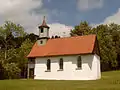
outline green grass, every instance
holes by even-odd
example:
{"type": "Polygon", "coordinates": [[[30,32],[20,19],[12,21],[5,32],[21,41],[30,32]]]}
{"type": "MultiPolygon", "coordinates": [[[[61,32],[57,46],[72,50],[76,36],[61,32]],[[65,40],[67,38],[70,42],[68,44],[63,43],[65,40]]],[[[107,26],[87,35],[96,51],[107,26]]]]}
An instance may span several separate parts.
{"type": "Polygon", "coordinates": [[[94,81],[52,81],[36,80],[1,80],[0,83],[0,90],[120,90],[120,71],[114,71],[110,72],[106,72],[102,73],[102,79],[94,81]]]}

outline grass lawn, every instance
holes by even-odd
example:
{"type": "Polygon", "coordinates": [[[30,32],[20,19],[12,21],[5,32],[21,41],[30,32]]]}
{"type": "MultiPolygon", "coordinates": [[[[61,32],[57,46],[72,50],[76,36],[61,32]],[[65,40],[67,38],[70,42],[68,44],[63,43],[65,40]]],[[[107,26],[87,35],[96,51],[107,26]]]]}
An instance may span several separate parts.
{"type": "Polygon", "coordinates": [[[110,72],[106,72],[102,73],[102,79],[94,81],[52,81],[36,80],[1,80],[0,83],[0,90],[120,90],[120,71],[114,71],[110,72]]]}

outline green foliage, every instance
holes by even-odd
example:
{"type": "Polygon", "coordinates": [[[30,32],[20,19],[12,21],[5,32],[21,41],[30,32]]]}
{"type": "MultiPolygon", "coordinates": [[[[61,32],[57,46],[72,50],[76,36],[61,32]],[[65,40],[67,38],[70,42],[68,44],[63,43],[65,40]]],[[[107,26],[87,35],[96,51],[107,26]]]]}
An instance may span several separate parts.
{"type": "Polygon", "coordinates": [[[21,26],[17,24],[12,23],[14,22],[6,21],[0,28],[0,42],[2,42],[2,44],[0,46],[6,49],[7,49],[11,48],[15,46],[15,48],[17,44],[14,39],[18,37],[24,37],[26,34],[26,32],[24,32],[24,28],[21,26]]]}
{"type": "Polygon", "coordinates": [[[4,68],[2,62],[0,60],[0,80],[4,79],[4,68]]]}
{"type": "Polygon", "coordinates": [[[6,21],[5,23],[1,28],[4,34],[3,33],[3,37],[4,37],[11,34],[12,33],[14,37],[22,37],[27,33],[24,32],[24,28],[19,24],[14,24],[14,23],[10,21],[6,21]]]}
{"type": "Polygon", "coordinates": [[[28,72],[27,71],[27,63],[28,61],[27,56],[29,53],[33,45],[33,43],[28,39],[26,39],[22,44],[20,48],[19,47],[19,51],[17,55],[18,65],[20,69],[21,67],[22,73],[28,72]]]}
{"type": "Polygon", "coordinates": [[[72,29],[70,35],[73,36],[80,35],[78,36],[86,35],[90,32],[91,28],[87,22],[86,21],[82,22],[81,21],[80,25],[75,26],[73,30],[72,29]]]}
{"type": "Polygon", "coordinates": [[[27,34],[24,30],[24,28],[20,25],[12,23],[14,22],[7,21],[1,26],[0,27],[0,67],[3,69],[0,69],[1,75],[5,75],[4,76],[0,76],[0,79],[5,79],[3,78],[10,79],[15,78],[24,77],[26,76],[27,68],[27,59],[26,57],[30,51],[32,47],[34,42],[37,40],[38,36],[34,34],[27,34]]]}
{"type": "Polygon", "coordinates": [[[17,65],[18,64],[12,63],[8,63],[4,65],[4,72],[5,78],[9,79],[13,79],[20,78],[20,74],[19,76],[20,72],[20,70],[17,65]]]}
{"type": "Polygon", "coordinates": [[[115,47],[113,45],[113,41],[111,35],[112,37],[112,32],[111,34],[109,28],[111,28],[107,25],[100,25],[96,27],[97,35],[99,43],[100,50],[101,54],[101,62],[103,71],[105,69],[111,70],[113,68],[117,67],[117,63],[118,65],[117,60],[117,58],[116,60],[117,56],[117,55],[115,47]]]}

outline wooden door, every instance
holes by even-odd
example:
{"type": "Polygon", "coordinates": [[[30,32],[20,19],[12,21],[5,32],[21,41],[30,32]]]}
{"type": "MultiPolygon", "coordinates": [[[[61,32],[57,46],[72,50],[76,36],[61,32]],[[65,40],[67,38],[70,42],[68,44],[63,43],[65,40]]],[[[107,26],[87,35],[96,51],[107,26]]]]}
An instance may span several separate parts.
{"type": "Polygon", "coordinates": [[[29,77],[30,79],[34,79],[34,68],[30,68],[29,71],[29,77]]]}

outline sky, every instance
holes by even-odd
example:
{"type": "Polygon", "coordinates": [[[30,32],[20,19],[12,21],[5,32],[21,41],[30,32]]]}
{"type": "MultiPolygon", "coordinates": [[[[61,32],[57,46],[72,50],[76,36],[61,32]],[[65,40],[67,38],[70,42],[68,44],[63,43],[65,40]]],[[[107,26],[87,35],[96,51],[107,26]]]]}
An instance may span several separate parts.
{"type": "Polygon", "coordinates": [[[1,26],[4,22],[8,20],[18,24],[20,24],[24,27],[26,32],[38,34],[38,26],[41,25],[43,18],[43,16],[46,16],[46,21],[47,23],[50,27],[50,36],[55,35],[65,36],[69,36],[69,33],[72,28],[74,28],[75,25],[80,25],[78,24],[82,21],[86,21],[89,22],[90,25],[107,24],[114,22],[115,23],[120,24],[120,0],[0,0],[1,5],[0,6],[0,24],[1,26]]]}

